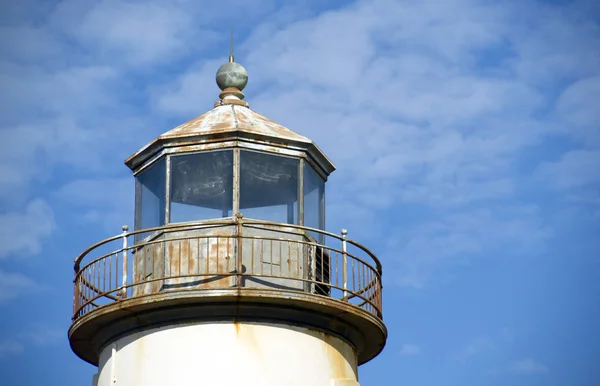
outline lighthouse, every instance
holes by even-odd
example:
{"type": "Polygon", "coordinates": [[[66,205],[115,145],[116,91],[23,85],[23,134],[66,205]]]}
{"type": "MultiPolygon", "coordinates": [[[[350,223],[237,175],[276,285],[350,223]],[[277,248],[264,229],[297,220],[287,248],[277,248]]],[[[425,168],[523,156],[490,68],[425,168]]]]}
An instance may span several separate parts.
{"type": "Polygon", "coordinates": [[[88,247],[75,260],[73,312],[69,334],[70,344],[77,357],[99,368],[91,381],[94,386],[175,386],[194,385],[227,386],[359,386],[358,366],[376,357],[384,347],[387,335],[382,314],[382,267],[376,256],[366,247],[351,239],[345,228],[335,233],[325,231],[325,185],[335,166],[313,141],[253,111],[242,93],[248,81],[247,71],[230,56],[230,60],[219,68],[215,78],[221,91],[213,109],[155,138],[125,161],[135,177],[135,213],[132,229],[124,225],[121,233],[88,247]]]}

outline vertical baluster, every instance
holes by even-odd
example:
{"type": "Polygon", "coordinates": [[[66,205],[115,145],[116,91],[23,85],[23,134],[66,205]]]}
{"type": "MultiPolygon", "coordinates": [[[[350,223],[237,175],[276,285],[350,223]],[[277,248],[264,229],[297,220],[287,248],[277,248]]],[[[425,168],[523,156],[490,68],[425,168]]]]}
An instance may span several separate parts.
{"type": "MultiPolygon", "coordinates": [[[[122,230],[123,231],[122,236],[122,257],[123,255],[122,262],[123,266],[122,267],[122,280],[121,297],[127,297],[127,290],[128,262],[128,232],[129,228],[128,225],[123,225],[122,230]]],[[[145,263],[145,257],[144,260],[145,263]]]]}
{"type": "MultiPolygon", "coordinates": [[[[182,246],[182,240],[177,240],[178,246],[178,275],[180,278],[182,274],[181,270],[182,264],[182,252],[181,254],[182,246]]],[[[177,281],[180,282],[181,278],[177,281]]]]}
{"type": "MultiPolygon", "coordinates": [[[[335,283],[334,285],[339,288],[339,254],[336,250],[335,252],[335,283]]],[[[333,283],[333,280],[332,281],[333,283]]]]}
{"type": "Polygon", "coordinates": [[[255,239],[253,238],[251,238],[251,264],[250,266],[251,274],[254,273],[255,269],[254,270],[255,260],[255,239]]]}
{"type": "Polygon", "coordinates": [[[109,281],[108,286],[109,284],[109,290],[112,291],[112,269],[113,255],[112,253],[109,257],[109,281]]]}
{"type": "Polygon", "coordinates": [[[106,293],[106,276],[107,269],[106,265],[107,257],[103,258],[103,292],[106,293]]]}
{"type": "Polygon", "coordinates": [[[270,265],[269,263],[270,269],[270,275],[273,276],[273,267],[274,261],[273,259],[274,241],[272,238],[270,241],[270,265]]]}
{"type": "Polygon", "coordinates": [[[348,231],[346,229],[342,229],[341,231],[342,239],[342,263],[343,285],[343,299],[347,301],[347,240],[347,235],[348,231]]]}

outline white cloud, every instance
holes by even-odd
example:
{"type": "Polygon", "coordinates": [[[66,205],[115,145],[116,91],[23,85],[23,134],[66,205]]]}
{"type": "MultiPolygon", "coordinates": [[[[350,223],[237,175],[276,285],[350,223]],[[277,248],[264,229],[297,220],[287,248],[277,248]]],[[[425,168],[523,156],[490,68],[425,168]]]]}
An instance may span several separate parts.
{"type": "Polygon", "coordinates": [[[557,110],[562,115],[571,123],[579,125],[590,126],[595,126],[597,130],[600,119],[600,111],[588,102],[600,99],[600,76],[582,79],[577,81],[568,87],[561,95],[557,103],[557,110]]]}
{"type": "Polygon", "coordinates": [[[492,340],[488,338],[484,338],[480,337],[468,343],[464,348],[462,354],[464,356],[476,356],[480,355],[487,354],[496,350],[496,345],[492,340]]]}
{"type": "Polygon", "coordinates": [[[22,212],[16,211],[0,214],[0,229],[2,229],[0,236],[0,259],[8,256],[17,252],[33,254],[40,252],[43,239],[50,236],[55,227],[53,211],[44,200],[37,199],[30,202],[22,212]]]}
{"type": "Polygon", "coordinates": [[[9,340],[4,342],[0,342],[0,359],[6,358],[12,356],[20,354],[24,351],[24,347],[20,342],[13,340],[9,340]]]}
{"type": "Polygon", "coordinates": [[[524,375],[528,375],[545,374],[549,371],[547,366],[540,362],[530,358],[526,358],[512,363],[510,367],[510,371],[516,374],[524,375]]]}
{"type": "Polygon", "coordinates": [[[400,354],[404,356],[415,356],[420,354],[421,352],[421,347],[417,345],[413,344],[403,344],[400,350],[400,354]]]}
{"type": "Polygon", "coordinates": [[[392,272],[393,282],[399,285],[417,288],[425,286],[431,274],[454,261],[466,261],[481,256],[492,255],[499,250],[504,250],[506,254],[524,256],[544,250],[545,241],[554,234],[552,228],[540,219],[539,209],[533,206],[501,207],[491,206],[485,209],[472,209],[447,213],[437,220],[423,221],[417,226],[411,229],[399,228],[391,232],[388,243],[381,257],[387,260],[387,271],[392,272]],[[505,245],[512,245],[511,251],[505,251],[505,245]],[[395,258],[402,255],[402,259],[395,258]]]}
{"type": "Polygon", "coordinates": [[[101,224],[109,232],[119,233],[123,224],[128,224],[133,230],[133,203],[135,195],[134,185],[134,178],[130,176],[121,178],[93,178],[73,180],[52,194],[58,201],[62,210],[68,213],[77,213],[77,219],[101,224]]]}
{"type": "Polygon", "coordinates": [[[547,181],[548,185],[559,190],[567,190],[577,188],[594,186],[600,183],[600,173],[597,171],[600,170],[600,149],[596,150],[576,150],[570,151],[562,155],[561,159],[555,162],[550,162],[542,164],[537,171],[539,177],[547,181]]]}
{"type": "MultiPolygon", "coordinates": [[[[52,23],[56,29],[61,29],[96,54],[120,55],[133,65],[171,61],[188,50],[187,43],[197,37],[204,38],[208,31],[200,32],[198,23],[193,29],[195,21],[191,14],[174,4],[154,1],[142,2],[104,0],[100,1],[67,1],[60,2],[52,16],[52,23]]],[[[202,44],[202,38],[197,43],[202,44]]]]}
{"type": "Polygon", "coordinates": [[[0,303],[2,303],[12,299],[22,294],[38,290],[40,285],[30,278],[22,274],[7,272],[0,268],[0,303]]]}
{"type": "MultiPolygon", "coordinates": [[[[237,1],[228,3],[227,12],[223,12],[222,4],[181,0],[168,2],[152,0],[142,2],[127,0],[66,0],[59,3],[49,18],[52,29],[66,34],[79,43],[98,60],[115,63],[121,63],[137,69],[172,63],[178,59],[187,57],[193,54],[197,56],[220,41],[225,48],[228,32],[219,21],[228,22],[233,18],[242,18],[247,22],[251,22],[256,18],[274,9],[274,1],[266,0],[260,1],[260,6],[255,2],[237,1]]],[[[226,58],[227,49],[223,48],[223,57],[226,58]]]]}
{"type": "Polygon", "coordinates": [[[51,327],[42,323],[35,323],[28,326],[26,331],[19,334],[20,339],[27,344],[30,344],[34,346],[50,346],[59,343],[61,340],[66,339],[66,333],[64,329],[51,327]]]}
{"type": "Polygon", "coordinates": [[[218,99],[218,89],[216,85],[215,77],[218,67],[224,63],[223,59],[205,60],[202,64],[177,77],[177,79],[171,84],[153,89],[154,95],[153,97],[155,106],[163,112],[180,116],[196,116],[209,110],[218,99]],[[214,85],[214,94],[206,92],[206,89],[214,85]]]}
{"type": "MultiPolygon", "coordinates": [[[[114,144],[116,133],[120,132],[120,127],[115,127],[115,119],[101,113],[110,111],[116,100],[109,92],[117,76],[116,72],[108,67],[76,67],[54,71],[41,70],[36,67],[5,65],[0,61],[0,82],[3,86],[0,90],[0,112],[2,116],[0,123],[0,137],[3,142],[9,144],[0,155],[0,198],[20,205],[28,197],[32,183],[51,180],[56,172],[60,174],[73,170],[101,170],[107,168],[103,161],[115,156],[118,145],[114,144]]],[[[121,134],[120,141],[126,145],[129,136],[121,134]]],[[[128,118],[119,123],[136,127],[128,118]]]]}
{"type": "MultiPolygon", "coordinates": [[[[24,353],[28,348],[33,347],[50,346],[59,343],[61,339],[66,339],[66,337],[64,329],[54,328],[48,326],[40,323],[30,324],[27,329],[17,335],[17,338],[10,339],[0,343],[0,360],[4,359],[24,353]]],[[[0,270],[0,289],[2,276],[0,270]]]]}

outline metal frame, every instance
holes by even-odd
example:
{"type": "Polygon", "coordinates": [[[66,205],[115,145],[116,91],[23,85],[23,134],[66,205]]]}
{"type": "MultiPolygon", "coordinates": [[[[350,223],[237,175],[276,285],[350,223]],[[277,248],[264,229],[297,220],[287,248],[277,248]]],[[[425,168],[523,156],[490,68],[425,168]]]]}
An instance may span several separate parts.
{"type": "Polygon", "coordinates": [[[298,185],[298,225],[305,225],[304,222],[304,168],[305,160],[301,157],[298,167],[299,182],[298,185]]]}
{"type": "MultiPolygon", "coordinates": [[[[140,175],[155,166],[164,159],[165,163],[165,185],[165,212],[167,211],[166,207],[168,206],[168,192],[170,184],[169,179],[168,166],[170,163],[168,157],[161,153],[160,153],[150,161],[134,173],[135,183],[134,220],[134,229],[136,230],[141,229],[142,213],[142,204],[143,200],[142,189],[142,185],[139,180],[140,175]]],[[[163,225],[168,223],[165,216],[163,220],[164,221],[163,225]]]]}
{"type": "MultiPolygon", "coordinates": [[[[239,165],[239,148],[235,147],[226,147],[224,148],[217,147],[209,149],[185,152],[167,153],[166,157],[168,165],[166,183],[167,199],[165,210],[165,224],[172,224],[170,217],[171,207],[170,195],[172,186],[171,179],[171,161],[172,157],[179,157],[197,154],[205,154],[210,152],[227,151],[232,151],[232,158],[233,160],[232,165],[233,169],[232,176],[233,180],[232,182],[233,192],[232,215],[236,213],[236,172],[239,168],[236,164],[236,153],[238,153],[237,158],[238,158],[237,162],[239,165]]],[[[230,216],[224,216],[220,218],[225,218],[230,216]]],[[[187,223],[185,222],[175,222],[178,223],[187,223]]],[[[210,218],[205,220],[211,220],[210,218]]]]}
{"type": "MultiPolygon", "coordinates": [[[[141,186],[138,177],[164,158],[165,162],[165,187],[164,224],[179,224],[171,222],[171,202],[172,178],[171,173],[172,157],[177,157],[219,151],[233,151],[233,175],[232,187],[233,191],[232,216],[240,212],[240,196],[241,152],[246,151],[296,159],[298,160],[298,187],[297,218],[294,225],[305,225],[304,190],[305,166],[309,166],[323,181],[323,190],[320,195],[321,199],[319,224],[319,228],[324,230],[326,225],[325,212],[325,188],[327,177],[321,167],[304,152],[300,150],[287,149],[260,144],[236,140],[234,141],[220,141],[199,145],[192,145],[175,148],[167,148],[163,149],[136,170],[134,174],[136,181],[135,192],[134,229],[139,230],[141,226],[141,209],[142,201],[141,186]]],[[[209,222],[213,222],[218,219],[198,219],[209,222]]],[[[144,239],[152,238],[153,233],[144,239]]],[[[191,222],[178,222],[182,224],[191,222]]]]}

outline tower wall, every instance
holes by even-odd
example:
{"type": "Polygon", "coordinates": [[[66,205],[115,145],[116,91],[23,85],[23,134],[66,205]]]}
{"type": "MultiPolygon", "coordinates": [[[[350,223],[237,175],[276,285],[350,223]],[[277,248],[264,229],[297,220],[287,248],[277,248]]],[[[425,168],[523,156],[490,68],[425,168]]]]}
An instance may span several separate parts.
{"type": "Polygon", "coordinates": [[[229,322],[167,326],[134,333],[117,340],[103,349],[100,355],[98,386],[126,385],[131,386],[183,386],[187,385],[234,386],[359,386],[357,379],[357,355],[352,346],[342,340],[327,334],[312,329],[273,324],[234,323],[229,322]]]}

